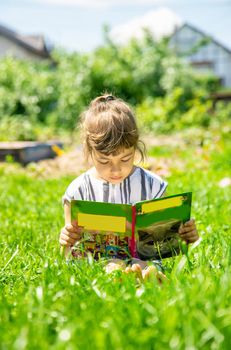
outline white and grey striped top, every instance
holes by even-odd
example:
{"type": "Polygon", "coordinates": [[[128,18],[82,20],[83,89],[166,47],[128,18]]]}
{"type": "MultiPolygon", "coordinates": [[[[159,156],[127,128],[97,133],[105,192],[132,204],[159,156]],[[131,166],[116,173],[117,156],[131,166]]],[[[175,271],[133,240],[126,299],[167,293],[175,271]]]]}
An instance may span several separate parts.
{"type": "Polygon", "coordinates": [[[147,170],[140,167],[136,167],[132,174],[126,178],[120,184],[113,184],[96,178],[92,175],[90,170],[82,174],[70,183],[63,197],[63,202],[67,201],[69,202],[74,199],[77,200],[84,200],[104,202],[128,204],[133,204],[137,202],[161,197],[167,186],[167,182],[163,180],[157,175],[147,170]]]}

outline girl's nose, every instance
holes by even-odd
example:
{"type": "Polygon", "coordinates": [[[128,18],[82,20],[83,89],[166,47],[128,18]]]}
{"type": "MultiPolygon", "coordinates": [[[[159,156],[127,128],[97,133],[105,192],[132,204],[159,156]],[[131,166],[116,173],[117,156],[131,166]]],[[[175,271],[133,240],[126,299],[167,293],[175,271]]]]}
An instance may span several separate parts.
{"type": "Polygon", "coordinates": [[[114,173],[119,173],[121,170],[121,168],[119,164],[112,164],[111,168],[111,172],[114,173]]]}

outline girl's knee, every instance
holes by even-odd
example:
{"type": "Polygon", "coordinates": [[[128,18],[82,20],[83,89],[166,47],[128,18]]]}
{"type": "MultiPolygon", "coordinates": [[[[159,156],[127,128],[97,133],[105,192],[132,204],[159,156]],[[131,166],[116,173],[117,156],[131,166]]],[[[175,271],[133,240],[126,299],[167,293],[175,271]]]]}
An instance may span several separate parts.
{"type": "Polygon", "coordinates": [[[135,265],[139,265],[140,266],[142,270],[148,266],[146,262],[141,260],[137,258],[133,258],[131,262],[131,266],[135,265]]]}
{"type": "Polygon", "coordinates": [[[116,270],[124,270],[126,266],[124,262],[119,260],[117,262],[117,259],[113,259],[113,260],[107,263],[105,267],[105,271],[108,273],[110,273],[116,270]]]}

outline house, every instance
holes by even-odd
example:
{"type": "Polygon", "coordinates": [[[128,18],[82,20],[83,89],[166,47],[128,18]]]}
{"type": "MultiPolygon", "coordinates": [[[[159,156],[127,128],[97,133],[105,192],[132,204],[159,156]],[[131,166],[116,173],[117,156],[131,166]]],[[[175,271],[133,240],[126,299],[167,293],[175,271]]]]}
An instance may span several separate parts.
{"type": "Polygon", "coordinates": [[[202,72],[206,72],[210,71],[215,75],[220,78],[222,85],[226,87],[231,87],[231,50],[213,38],[197,28],[187,23],[186,23],[179,27],[178,27],[170,37],[170,46],[179,54],[184,55],[185,59],[197,70],[202,72]]]}
{"type": "Polygon", "coordinates": [[[31,59],[37,61],[44,59],[48,59],[51,58],[50,53],[52,48],[48,46],[42,35],[23,35],[16,32],[0,24],[0,57],[7,55],[11,55],[21,59],[31,59]]]}
{"type": "Polygon", "coordinates": [[[141,41],[144,34],[144,29],[147,29],[153,37],[157,41],[164,37],[168,37],[170,41],[170,45],[178,54],[183,54],[185,59],[190,62],[193,67],[201,72],[205,72],[209,71],[219,77],[223,86],[227,87],[231,87],[231,50],[216,40],[199,29],[187,23],[171,10],[167,8],[161,8],[150,12],[140,17],[134,19],[122,25],[117,26],[112,29],[110,33],[110,37],[115,43],[122,44],[126,44],[131,38],[135,38],[141,41]]]}

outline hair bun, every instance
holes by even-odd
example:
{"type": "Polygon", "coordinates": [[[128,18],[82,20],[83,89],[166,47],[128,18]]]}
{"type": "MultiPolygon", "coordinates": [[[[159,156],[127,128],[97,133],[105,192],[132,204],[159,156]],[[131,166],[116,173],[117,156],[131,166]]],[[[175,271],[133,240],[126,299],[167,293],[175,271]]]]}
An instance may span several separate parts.
{"type": "Polygon", "coordinates": [[[113,95],[103,95],[98,97],[94,100],[93,100],[91,104],[94,104],[92,105],[99,103],[105,103],[113,100],[117,100],[116,99],[113,95]]]}
{"type": "Polygon", "coordinates": [[[115,97],[111,95],[109,95],[105,97],[105,102],[112,101],[110,100],[115,100],[115,97]]]}

